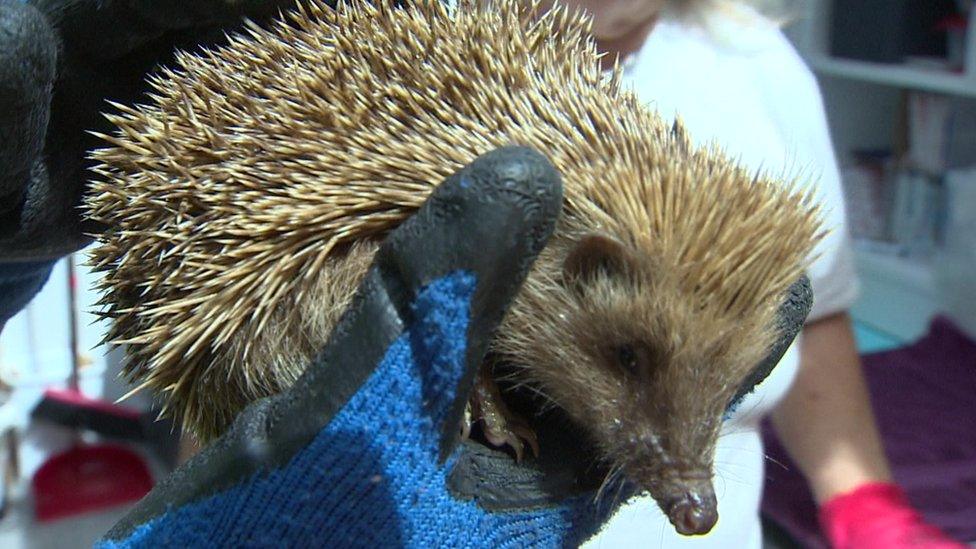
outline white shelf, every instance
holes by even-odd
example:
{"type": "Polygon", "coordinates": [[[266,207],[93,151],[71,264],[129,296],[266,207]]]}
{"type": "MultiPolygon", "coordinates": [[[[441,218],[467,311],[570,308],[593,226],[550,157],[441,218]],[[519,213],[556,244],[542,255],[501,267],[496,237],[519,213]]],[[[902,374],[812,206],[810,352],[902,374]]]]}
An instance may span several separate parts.
{"type": "Polygon", "coordinates": [[[887,64],[832,58],[822,55],[811,55],[808,60],[811,67],[817,72],[824,75],[896,87],[968,97],[976,97],[976,79],[967,75],[919,67],[887,64]]]}
{"type": "Polygon", "coordinates": [[[919,66],[876,63],[836,58],[830,55],[831,15],[833,0],[804,0],[796,23],[788,31],[797,47],[813,70],[821,75],[877,84],[896,88],[917,90],[976,98],[976,16],[971,18],[963,50],[962,64],[967,68],[966,73],[960,74],[919,66]]]}

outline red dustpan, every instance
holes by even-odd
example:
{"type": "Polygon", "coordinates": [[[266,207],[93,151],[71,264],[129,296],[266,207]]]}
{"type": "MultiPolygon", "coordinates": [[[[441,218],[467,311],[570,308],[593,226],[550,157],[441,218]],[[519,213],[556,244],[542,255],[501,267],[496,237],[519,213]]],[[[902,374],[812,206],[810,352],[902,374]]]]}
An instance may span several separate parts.
{"type": "Polygon", "coordinates": [[[151,475],[141,457],[123,446],[111,445],[76,446],[48,460],[36,472],[33,478],[36,517],[38,521],[49,521],[73,515],[105,509],[140,499],[151,489],[153,485],[151,475]]]}
{"type": "MultiPolygon", "coordinates": [[[[133,451],[119,445],[83,445],[79,441],[74,447],[47,460],[35,473],[32,481],[37,521],[46,521],[104,509],[139,499],[151,490],[153,483],[151,475],[143,459],[133,451]]],[[[73,260],[70,255],[68,259],[72,368],[70,382],[71,390],[78,394],[78,345],[77,320],[75,311],[76,301],[73,260]]]]}

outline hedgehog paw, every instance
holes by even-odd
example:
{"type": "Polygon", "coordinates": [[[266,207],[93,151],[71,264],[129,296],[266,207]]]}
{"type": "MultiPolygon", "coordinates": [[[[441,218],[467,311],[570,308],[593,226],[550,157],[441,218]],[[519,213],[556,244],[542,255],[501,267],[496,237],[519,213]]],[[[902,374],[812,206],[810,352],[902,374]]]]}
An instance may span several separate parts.
{"type": "Polygon", "coordinates": [[[516,462],[521,464],[524,454],[524,448],[526,443],[528,444],[534,457],[538,457],[539,453],[539,448],[536,435],[534,431],[524,423],[517,423],[513,422],[513,418],[509,418],[504,425],[497,427],[492,425],[486,421],[484,431],[486,439],[492,444],[499,447],[511,446],[516,455],[516,462]]]}
{"type": "Polygon", "coordinates": [[[526,421],[506,408],[499,390],[487,368],[483,368],[476,383],[471,399],[465,412],[465,418],[462,430],[462,436],[466,437],[472,424],[478,421],[482,423],[484,436],[489,443],[498,447],[510,446],[516,455],[516,461],[521,463],[527,443],[534,456],[538,458],[539,450],[536,434],[526,421]]]}

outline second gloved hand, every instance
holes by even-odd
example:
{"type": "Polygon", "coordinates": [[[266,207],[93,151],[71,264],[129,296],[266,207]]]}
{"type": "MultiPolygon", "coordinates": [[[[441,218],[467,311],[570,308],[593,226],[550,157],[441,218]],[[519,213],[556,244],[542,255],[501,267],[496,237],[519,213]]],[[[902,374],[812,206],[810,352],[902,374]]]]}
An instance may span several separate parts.
{"type": "Polygon", "coordinates": [[[872,483],[860,487],[849,493],[837,496],[825,503],[820,510],[820,519],[824,532],[834,549],[966,549],[963,544],[953,541],[937,528],[927,524],[918,512],[912,507],[904,493],[897,485],[885,483],[872,483]]]}

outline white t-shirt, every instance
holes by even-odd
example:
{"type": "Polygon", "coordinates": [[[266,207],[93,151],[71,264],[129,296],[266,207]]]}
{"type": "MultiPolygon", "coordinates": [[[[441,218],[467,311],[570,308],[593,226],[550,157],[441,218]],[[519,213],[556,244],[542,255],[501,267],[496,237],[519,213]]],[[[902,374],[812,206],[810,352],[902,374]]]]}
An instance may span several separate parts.
{"type": "MultiPolygon", "coordinates": [[[[749,168],[780,176],[800,176],[800,184],[812,185],[825,207],[825,224],[833,231],[815,251],[820,255],[810,270],[815,302],[812,319],[849,308],[858,292],[846,235],[846,222],[839,173],[829,135],[822,100],[816,80],[778,27],[747,8],[734,12],[717,9],[694,17],[664,16],[655,26],[641,50],[625,62],[625,82],[668,120],[679,114],[695,143],[715,142],[749,168]]],[[[795,343],[771,375],[741,404],[736,414],[726,422],[716,451],[714,484],[719,506],[719,522],[709,535],[691,538],[678,535],[650,496],[628,502],[586,547],[672,547],[761,548],[762,538],[759,510],[764,474],[764,452],[758,429],[759,421],[782,399],[796,376],[799,354],[795,343]]]]}

